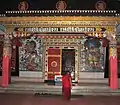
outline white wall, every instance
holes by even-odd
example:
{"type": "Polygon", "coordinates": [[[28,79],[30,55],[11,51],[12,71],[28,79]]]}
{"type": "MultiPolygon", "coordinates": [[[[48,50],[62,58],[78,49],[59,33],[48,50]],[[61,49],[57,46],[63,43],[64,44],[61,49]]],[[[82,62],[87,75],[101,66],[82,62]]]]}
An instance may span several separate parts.
{"type": "Polygon", "coordinates": [[[43,74],[42,72],[38,71],[19,71],[19,77],[37,77],[42,78],[43,74]]]}
{"type": "Polygon", "coordinates": [[[80,72],[79,77],[80,78],[97,78],[95,79],[99,78],[100,80],[100,78],[104,78],[104,72],[80,72]]]}

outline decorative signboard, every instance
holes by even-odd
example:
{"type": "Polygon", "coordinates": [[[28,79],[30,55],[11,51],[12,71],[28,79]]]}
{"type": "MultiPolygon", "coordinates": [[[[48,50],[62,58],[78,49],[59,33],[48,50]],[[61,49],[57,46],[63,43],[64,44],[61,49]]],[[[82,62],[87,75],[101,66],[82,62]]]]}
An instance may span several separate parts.
{"type": "Polygon", "coordinates": [[[45,32],[46,33],[57,32],[61,33],[66,32],[67,33],[68,32],[73,33],[71,32],[78,33],[90,32],[94,32],[96,29],[93,27],[28,27],[24,28],[25,33],[26,32],[33,33],[44,33],[45,32]]]}

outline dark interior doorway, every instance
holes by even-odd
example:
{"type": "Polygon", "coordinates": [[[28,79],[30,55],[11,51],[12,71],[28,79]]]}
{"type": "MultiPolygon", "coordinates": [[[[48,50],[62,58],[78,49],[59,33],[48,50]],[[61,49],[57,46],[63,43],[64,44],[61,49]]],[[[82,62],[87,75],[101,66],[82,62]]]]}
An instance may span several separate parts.
{"type": "Polygon", "coordinates": [[[72,80],[75,80],[75,49],[62,49],[62,73],[68,70],[71,72],[72,80]]]}
{"type": "Polygon", "coordinates": [[[108,78],[109,76],[109,46],[107,46],[106,49],[106,53],[105,58],[106,56],[105,60],[106,58],[105,62],[104,75],[105,78],[108,78]]]}

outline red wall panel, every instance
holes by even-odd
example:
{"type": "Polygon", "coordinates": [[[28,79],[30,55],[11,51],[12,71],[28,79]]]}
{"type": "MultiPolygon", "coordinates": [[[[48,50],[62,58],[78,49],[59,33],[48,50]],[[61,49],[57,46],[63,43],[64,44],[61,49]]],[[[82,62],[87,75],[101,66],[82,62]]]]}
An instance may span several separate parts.
{"type": "Polygon", "coordinates": [[[48,49],[48,55],[60,55],[60,49],[55,48],[52,48],[48,49]]]}

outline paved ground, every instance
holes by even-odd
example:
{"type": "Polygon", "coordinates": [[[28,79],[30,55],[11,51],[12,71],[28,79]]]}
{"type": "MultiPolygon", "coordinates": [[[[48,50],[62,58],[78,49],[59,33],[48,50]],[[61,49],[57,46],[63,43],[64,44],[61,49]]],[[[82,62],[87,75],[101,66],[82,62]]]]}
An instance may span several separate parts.
{"type": "Polygon", "coordinates": [[[7,93],[1,93],[0,96],[0,105],[120,105],[120,96],[80,96],[74,97],[76,96],[72,97],[73,98],[69,101],[67,101],[63,100],[61,96],[43,96],[28,94],[15,94],[11,93],[13,94],[7,93]]]}

